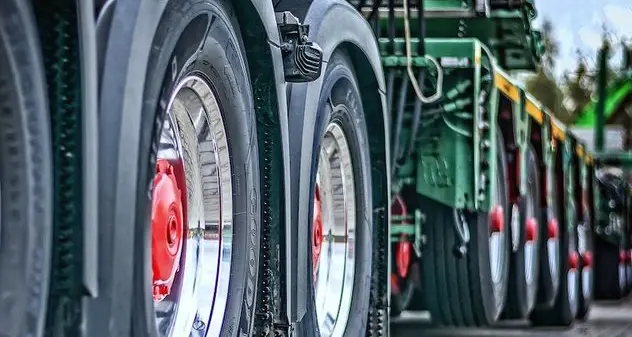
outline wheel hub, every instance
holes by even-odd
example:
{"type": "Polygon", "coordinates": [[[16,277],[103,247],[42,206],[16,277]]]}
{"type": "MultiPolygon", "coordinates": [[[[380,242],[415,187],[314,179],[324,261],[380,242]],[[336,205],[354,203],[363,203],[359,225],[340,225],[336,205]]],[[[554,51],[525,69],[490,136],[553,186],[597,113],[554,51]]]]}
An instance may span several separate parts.
{"type": "Polygon", "coordinates": [[[536,241],[538,233],[538,228],[537,221],[535,218],[531,217],[526,221],[526,229],[525,227],[526,235],[526,240],[527,242],[531,242],[536,241]]]}
{"type": "Polygon", "coordinates": [[[314,304],[320,333],[324,336],[339,337],[345,334],[348,319],[353,313],[351,307],[353,297],[356,257],[356,217],[355,180],[351,152],[341,125],[332,121],[326,128],[319,152],[318,169],[316,173],[316,186],[314,200],[314,212],[312,240],[312,249],[314,269],[314,304]],[[321,220],[317,220],[320,213],[321,220]]]}
{"type": "Polygon", "coordinates": [[[571,252],[569,255],[569,270],[572,271],[577,270],[579,267],[579,257],[578,253],[574,252],[571,252]]]}
{"type": "Polygon", "coordinates": [[[583,255],[583,265],[585,268],[589,268],[592,267],[593,261],[593,257],[591,252],[590,251],[586,251],[583,255]]]}
{"type": "Polygon", "coordinates": [[[175,275],[178,269],[182,246],[183,220],[183,209],[180,189],[178,185],[173,166],[167,160],[159,159],[156,166],[156,173],[154,180],[152,215],[152,261],[153,283],[153,296],[155,301],[160,301],[170,294],[175,275]]]}
{"type": "Polygon", "coordinates": [[[502,206],[498,205],[493,208],[493,209],[490,215],[491,219],[490,220],[491,229],[492,233],[496,233],[503,232],[504,230],[504,211],[502,206]]]}
{"type": "MultiPolygon", "coordinates": [[[[318,182],[315,187],[314,205],[313,216],[313,231],[312,250],[313,272],[315,276],[318,272],[318,268],[320,264],[320,256],[322,248],[323,238],[322,206],[320,194],[320,190],[318,182]]],[[[318,277],[314,277],[314,281],[315,283],[318,277]]]]}
{"type": "Polygon", "coordinates": [[[547,226],[547,233],[548,239],[555,239],[557,238],[559,234],[559,230],[558,223],[556,219],[553,218],[548,221],[547,226]]]}

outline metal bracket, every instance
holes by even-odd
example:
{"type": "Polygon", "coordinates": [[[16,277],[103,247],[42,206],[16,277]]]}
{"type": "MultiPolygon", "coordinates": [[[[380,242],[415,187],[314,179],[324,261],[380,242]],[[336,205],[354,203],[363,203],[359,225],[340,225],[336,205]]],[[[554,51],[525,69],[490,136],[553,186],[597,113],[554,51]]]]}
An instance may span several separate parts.
{"type": "Polygon", "coordinates": [[[310,41],[308,37],[309,31],[309,26],[301,24],[298,18],[288,11],[276,12],[276,21],[279,28],[282,43],[280,47],[282,52],[285,80],[292,83],[310,82],[314,81],[320,77],[322,66],[322,60],[323,52],[319,45],[310,41]]]}
{"type": "Polygon", "coordinates": [[[456,240],[455,244],[453,248],[453,253],[459,258],[464,258],[468,251],[467,245],[470,243],[470,238],[469,223],[468,223],[463,210],[459,209],[454,209],[454,225],[456,240]]]}

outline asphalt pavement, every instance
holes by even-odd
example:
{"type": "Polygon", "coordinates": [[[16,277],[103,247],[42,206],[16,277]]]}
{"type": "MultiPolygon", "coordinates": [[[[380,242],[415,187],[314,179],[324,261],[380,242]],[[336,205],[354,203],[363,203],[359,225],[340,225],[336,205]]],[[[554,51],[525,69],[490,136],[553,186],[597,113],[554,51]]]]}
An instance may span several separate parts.
{"type": "Polygon", "coordinates": [[[588,318],[585,322],[578,321],[570,328],[533,328],[525,321],[512,321],[504,322],[494,329],[437,329],[430,327],[430,316],[426,313],[405,313],[400,317],[392,320],[391,327],[391,336],[396,337],[632,337],[632,297],[623,300],[614,302],[599,302],[594,304],[588,318]]]}

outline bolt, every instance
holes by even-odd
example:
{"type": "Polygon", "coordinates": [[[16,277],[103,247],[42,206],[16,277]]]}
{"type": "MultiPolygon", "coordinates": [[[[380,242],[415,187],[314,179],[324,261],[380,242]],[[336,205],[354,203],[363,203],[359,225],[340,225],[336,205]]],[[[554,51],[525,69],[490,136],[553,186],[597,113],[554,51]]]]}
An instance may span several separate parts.
{"type": "Polygon", "coordinates": [[[457,258],[463,258],[467,253],[467,247],[464,245],[455,245],[453,249],[453,252],[457,258]]]}

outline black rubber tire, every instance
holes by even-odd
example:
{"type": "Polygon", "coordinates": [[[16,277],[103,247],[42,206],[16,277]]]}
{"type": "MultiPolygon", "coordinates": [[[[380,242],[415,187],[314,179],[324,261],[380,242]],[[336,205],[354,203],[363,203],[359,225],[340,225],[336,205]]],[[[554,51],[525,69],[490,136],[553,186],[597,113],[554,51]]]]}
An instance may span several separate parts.
{"type": "Polygon", "coordinates": [[[420,276],[414,277],[411,273],[418,273],[419,267],[416,265],[421,262],[412,262],[411,265],[409,274],[407,278],[403,279],[397,275],[398,287],[395,286],[393,280],[391,280],[391,302],[390,317],[398,317],[404,311],[410,307],[412,301],[416,299],[415,295],[418,282],[415,282],[414,279],[420,276]]]}
{"type": "MultiPolygon", "coordinates": [[[[509,272],[510,243],[509,230],[504,231],[506,243],[504,270],[497,288],[499,300],[495,300],[489,255],[489,213],[464,213],[465,219],[469,226],[470,236],[467,254],[462,258],[456,257],[453,252],[456,242],[455,224],[458,216],[457,210],[426,197],[422,197],[420,210],[428,216],[423,230],[428,242],[423,251],[422,280],[424,293],[423,300],[423,307],[430,311],[433,324],[439,326],[488,326],[496,323],[505,304],[509,272]]],[[[502,187],[503,194],[500,198],[504,210],[508,209],[507,171],[507,159],[502,135],[498,132],[497,149],[497,178],[502,187]]],[[[505,224],[509,215],[505,211],[505,224]]]]}
{"type": "MultiPolygon", "coordinates": [[[[345,135],[349,147],[354,174],[357,222],[355,249],[356,254],[353,292],[349,318],[343,336],[364,336],[369,312],[370,282],[372,271],[372,238],[373,228],[371,170],[366,122],[357,80],[351,59],[343,50],[336,50],[330,58],[323,76],[323,81],[315,123],[313,153],[311,168],[310,195],[309,204],[313,204],[319,149],[328,124],[334,121],[340,125],[345,135]],[[332,109],[326,107],[331,105],[332,109]]],[[[315,292],[313,287],[309,287],[305,293],[308,298],[306,302],[307,312],[303,318],[297,325],[297,336],[320,336],[315,305],[315,292]]],[[[312,270],[312,254],[308,253],[307,258],[308,270],[312,270]]],[[[313,273],[308,273],[308,284],[313,284],[313,273]]],[[[311,248],[312,237],[309,234],[307,247],[311,248]]],[[[312,233],[312,221],[308,225],[308,233],[312,233]]],[[[313,218],[311,206],[308,220],[313,218]]]]}
{"type": "MultiPolygon", "coordinates": [[[[391,305],[390,316],[393,317],[399,316],[404,310],[423,310],[422,305],[422,299],[424,294],[424,290],[421,284],[420,265],[425,262],[413,251],[414,256],[412,258],[408,274],[406,279],[402,279],[399,275],[395,275],[397,282],[404,286],[397,290],[393,283],[391,278],[391,305]]],[[[413,214],[420,204],[420,196],[413,185],[407,185],[402,188],[400,195],[403,199],[408,209],[408,214],[413,214]]],[[[392,253],[391,261],[392,277],[395,272],[395,268],[394,253],[392,253]]],[[[392,244],[391,252],[394,252],[394,245],[392,244]]]]}
{"type": "Polygon", "coordinates": [[[30,2],[19,0],[1,0],[0,5],[0,227],[0,288],[2,292],[0,303],[0,335],[10,337],[43,336],[49,288],[51,256],[53,183],[52,178],[52,147],[44,70],[37,30],[30,2]]]}
{"type": "Polygon", "coordinates": [[[150,223],[149,215],[152,204],[148,192],[155,170],[156,151],[168,101],[172,92],[181,79],[193,73],[206,79],[219,103],[226,133],[231,160],[233,199],[233,245],[230,282],[227,294],[226,311],[222,326],[222,336],[251,335],[255,313],[259,262],[263,201],[260,185],[260,164],[257,130],[258,126],[255,118],[253,97],[244,47],[234,9],[228,0],[170,0],[158,25],[149,59],[150,67],[147,74],[142,121],[138,181],[140,187],[136,204],[137,247],[144,247],[136,253],[133,306],[133,336],[144,336],[154,329],[155,321],[151,291],[151,268],[147,268],[150,260],[150,238],[145,234],[150,223]]]}
{"type": "Polygon", "coordinates": [[[599,276],[594,278],[594,295],[595,299],[604,300],[614,300],[622,298],[625,294],[625,289],[620,282],[620,258],[619,254],[620,250],[618,246],[604,240],[597,236],[594,242],[594,273],[599,276]]]}
{"type": "MultiPolygon", "coordinates": [[[[560,287],[555,300],[553,307],[549,309],[542,309],[536,308],[529,317],[534,326],[570,326],[573,322],[576,316],[578,308],[573,306],[570,302],[568,294],[569,290],[568,273],[570,260],[568,255],[570,240],[577,240],[576,226],[573,226],[573,230],[569,230],[567,222],[567,215],[563,210],[560,214],[560,222],[559,243],[560,251],[558,263],[560,267],[560,287]]],[[[563,155],[558,151],[556,161],[556,196],[558,199],[558,205],[566,205],[566,183],[561,161],[563,155]]],[[[575,289],[578,289],[579,282],[576,282],[575,289]]]]}
{"type": "MultiPolygon", "coordinates": [[[[558,264],[555,276],[557,276],[555,280],[550,269],[549,260],[548,233],[548,222],[554,219],[558,222],[558,251],[557,253],[558,259],[561,252],[559,244],[559,208],[557,199],[553,197],[553,204],[541,210],[541,216],[540,237],[548,240],[540,240],[540,264],[539,281],[536,306],[538,310],[552,309],[559,290],[560,282],[559,275],[561,275],[558,264]]],[[[555,174],[552,178],[552,185],[555,186],[556,182],[555,174]]],[[[541,168],[546,171],[546,166],[541,168]]],[[[546,176],[542,178],[547,179],[546,176]]]]}
{"type": "MultiPolygon", "coordinates": [[[[594,295],[594,284],[595,280],[594,265],[594,259],[591,266],[587,266],[584,254],[580,254],[580,261],[581,265],[579,285],[580,294],[579,295],[579,307],[578,309],[577,318],[581,320],[588,318],[594,295]],[[584,272],[587,267],[591,269],[585,277],[584,272]]],[[[585,232],[586,238],[586,251],[592,253],[594,250],[594,238],[590,222],[590,220],[586,219],[583,225],[587,228],[585,232]]]]}
{"type": "Polygon", "coordinates": [[[531,198],[532,210],[532,214],[539,216],[541,214],[540,205],[540,194],[539,177],[535,152],[530,146],[529,148],[526,159],[527,177],[527,185],[530,190],[527,195],[522,197],[519,203],[520,215],[520,234],[518,250],[512,253],[509,282],[506,307],[503,314],[503,318],[514,319],[519,319],[526,318],[535,306],[538,287],[538,281],[540,269],[540,259],[539,252],[542,229],[541,231],[542,224],[539,222],[538,234],[536,239],[537,255],[532,270],[534,277],[532,284],[528,284],[526,273],[526,265],[525,261],[526,227],[527,218],[526,215],[528,204],[526,198],[531,198]]]}

